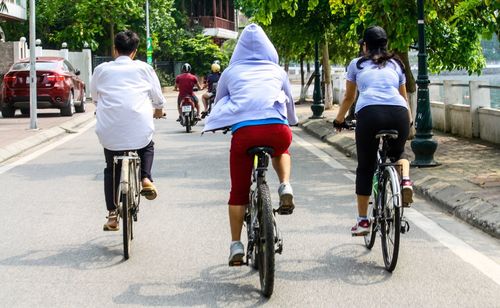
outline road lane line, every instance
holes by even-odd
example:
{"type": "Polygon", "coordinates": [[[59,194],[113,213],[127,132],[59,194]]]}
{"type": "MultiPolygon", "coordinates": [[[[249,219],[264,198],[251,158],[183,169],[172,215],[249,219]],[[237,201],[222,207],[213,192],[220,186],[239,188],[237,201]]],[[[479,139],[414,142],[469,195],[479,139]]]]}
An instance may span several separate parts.
{"type": "Polygon", "coordinates": [[[407,209],[405,212],[407,217],[421,229],[447,247],[466,262],[472,265],[477,269],[490,278],[500,286],[500,265],[496,263],[492,260],[479,252],[463,241],[442,228],[433,221],[417,211],[413,209],[407,209]]]}
{"type": "MultiPolygon", "coordinates": [[[[500,265],[498,264],[463,241],[439,226],[439,225],[413,208],[405,209],[406,217],[411,220],[414,224],[433,238],[449,249],[463,260],[473,266],[500,286],[500,265]]],[[[300,145],[329,165],[335,169],[347,169],[329,155],[313,145],[313,144],[299,137],[294,134],[293,138],[300,145]]],[[[353,181],[355,181],[355,174],[346,171],[343,175],[353,181]]]]}
{"type": "Polygon", "coordinates": [[[310,152],[315,155],[328,165],[335,169],[337,169],[348,170],[345,166],[341,164],[332,157],[309,142],[300,137],[295,134],[293,136],[293,140],[299,144],[301,146],[306,149],[310,152]]]}
{"type": "Polygon", "coordinates": [[[55,148],[77,137],[85,132],[90,128],[95,125],[96,121],[97,120],[93,120],[82,127],[78,129],[78,132],[70,134],[52,143],[48,144],[42,148],[34,152],[22,157],[19,159],[9,164],[4,165],[0,166],[0,175],[11,169],[24,164],[55,148]]]}

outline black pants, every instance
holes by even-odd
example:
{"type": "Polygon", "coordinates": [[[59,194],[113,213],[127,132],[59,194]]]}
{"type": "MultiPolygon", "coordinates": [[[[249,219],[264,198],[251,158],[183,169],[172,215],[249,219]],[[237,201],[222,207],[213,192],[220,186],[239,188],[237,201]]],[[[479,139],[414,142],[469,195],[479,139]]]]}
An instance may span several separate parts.
{"type": "Polygon", "coordinates": [[[409,118],[407,109],[405,107],[397,106],[375,105],[362,108],[356,115],[357,121],[355,134],[356,136],[356,144],[358,163],[356,171],[356,194],[367,196],[371,195],[372,187],[372,180],[376,165],[377,151],[379,144],[379,140],[375,138],[376,133],[381,130],[398,130],[398,138],[389,140],[389,148],[388,157],[393,161],[399,160],[404,151],[404,147],[409,133],[409,118]]]}
{"type": "MultiPolygon", "coordinates": [[[[104,187],[106,206],[109,212],[116,209],[114,202],[114,195],[118,188],[121,168],[121,160],[115,167],[115,181],[113,184],[113,160],[114,156],[122,156],[127,151],[112,151],[104,148],[104,152],[106,163],[106,167],[104,170],[104,187]]],[[[154,143],[152,140],[148,145],[140,149],[135,149],[137,152],[141,160],[141,164],[140,169],[141,179],[146,178],[150,179],[152,182],[151,172],[154,155],[154,143]]]]}

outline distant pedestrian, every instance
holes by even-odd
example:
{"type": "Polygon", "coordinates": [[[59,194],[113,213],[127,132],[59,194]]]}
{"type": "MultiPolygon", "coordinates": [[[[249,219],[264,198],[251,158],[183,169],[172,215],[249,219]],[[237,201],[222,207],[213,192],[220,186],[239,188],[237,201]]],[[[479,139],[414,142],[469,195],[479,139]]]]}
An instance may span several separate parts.
{"type": "Polygon", "coordinates": [[[398,139],[390,141],[390,149],[388,156],[400,166],[402,185],[402,203],[406,206],[413,202],[412,198],[413,192],[412,183],[409,177],[409,161],[401,158],[407,138],[409,134],[411,114],[407,100],[405,72],[404,64],[393,53],[387,52],[387,36],[385,30],[378,26],[373,26],[366,29],[363,38],[363,47],[364,55],[352,60],[348,66],[345,95],[334,123],[334,127],[340,127],[345,120],[345,115],[355,100],[356,90],[359,89],[359,96],[355,111],[357,116],[356,129],[356,146],[358,161],[356,172],[356,188],[358,212],[357,222],[351,230],[352,235],[366,235],[370,229],[370,222],[367,216],[368,204],[372,189],[372,181],[376,164],[378,143],[375,137],[376,133],[381,130],[398,130],[398,139]]]}

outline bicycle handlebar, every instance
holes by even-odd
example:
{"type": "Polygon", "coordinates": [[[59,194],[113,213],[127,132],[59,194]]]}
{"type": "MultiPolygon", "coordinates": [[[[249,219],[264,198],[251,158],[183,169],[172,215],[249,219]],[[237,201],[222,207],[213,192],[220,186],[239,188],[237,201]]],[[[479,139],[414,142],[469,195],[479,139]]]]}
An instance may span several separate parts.
{"type": "Polygon", "coordinates": [[[351,130],[355,129],[356,125],[357,124],[353,121],[348,121],[350,122],[343,121],[345,122],[340,123],[335,120],[333,122],[333,127],[339,130],[346,129],[351,130]]]}

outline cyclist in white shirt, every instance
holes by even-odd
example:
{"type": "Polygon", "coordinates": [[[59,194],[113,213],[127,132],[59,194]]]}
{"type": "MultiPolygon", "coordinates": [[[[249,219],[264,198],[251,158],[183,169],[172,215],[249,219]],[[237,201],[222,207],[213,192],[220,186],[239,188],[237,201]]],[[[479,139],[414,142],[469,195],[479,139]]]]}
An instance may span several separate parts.
{"type": "MultiPolygon", "coordinates": [[[[151,171],[154,155],[154,144],[153,139],[154,127],[153,118],[160,118],[165,115],[163,109],[166,102],[162,92],[158,77],[151,66],[139,60],[134,60],[139,42],[138,34],[128,30],[117,33],[114,40],[116,57],[114,61],[104,63],[96,67],[91,82],[91,93],[93,101],[97,104],[96,113],[97,122],[95,131],[104,149],[106,165],[104,172],[104,182],[106,206],[108,211],[108,220],[104,226],[104,231],[115,231],[119,229],[118,216],[114,202],[114,194],[117,188],[118,180],[113,184],[113,156],[122,155],[125,151],[136,150],[141,159],[142,195],[151,201],[157,197],[157,191],[152,182],[151,171]]],[[[119,178],[120,168],[115,168],[115,178],[119,178]]]]}

